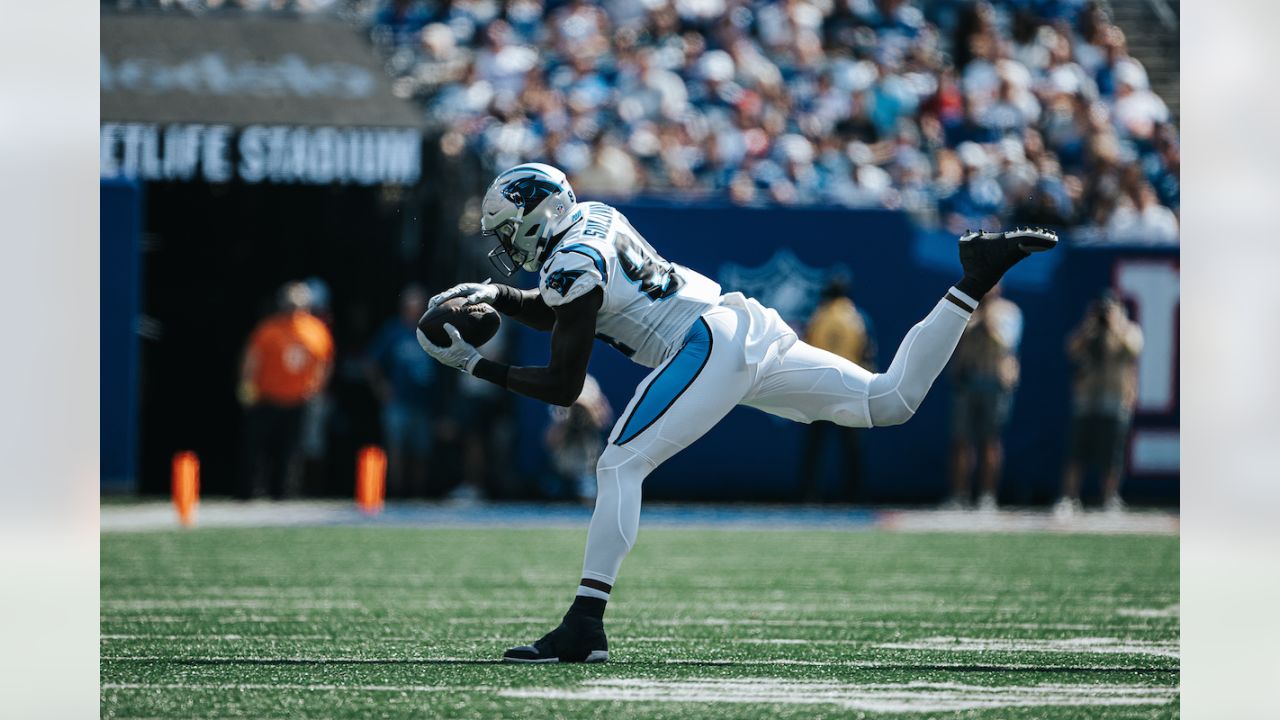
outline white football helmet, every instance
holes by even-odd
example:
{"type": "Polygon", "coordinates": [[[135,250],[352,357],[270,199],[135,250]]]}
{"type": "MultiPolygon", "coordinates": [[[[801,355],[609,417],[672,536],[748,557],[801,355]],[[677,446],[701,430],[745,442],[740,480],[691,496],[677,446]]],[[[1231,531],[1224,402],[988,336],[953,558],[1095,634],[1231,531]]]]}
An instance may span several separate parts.
{"type": "Polygon", "coordinates": [[[509,277],[522,268],[532,272],[540,269],[552,228],[576,203],[575,195],[564,173],[555,167],[538,163],[525,163],[509,169],[498,175],[486,192],[482,202],[481,232],[486,236],[496,235],[500,243],[487,256],[495,268],[509,277]]]}

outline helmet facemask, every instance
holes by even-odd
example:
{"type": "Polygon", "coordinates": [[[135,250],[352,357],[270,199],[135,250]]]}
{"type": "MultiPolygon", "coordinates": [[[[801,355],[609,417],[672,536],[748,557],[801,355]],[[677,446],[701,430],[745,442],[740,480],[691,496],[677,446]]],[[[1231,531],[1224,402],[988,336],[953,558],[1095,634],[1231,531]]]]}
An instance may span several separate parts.
{"type": "Polygon", "coordinates": [[[550,167],[531,164],[517,167],[498,177],[486,195],[482,210],[482,236],[497,236],[499,245],[490,251],[488,258],[497,271],[508,277],[521,270],[538,271],[553,223],[565,214],[574,201],[574,195],[562,175],[550,167]],[[555,171],[561,177],[553,178],[547,171],[555,171]],[[513,178],[511,173],[520,173],[513,178]]]}
{"type": "Polygon", "coordinates": [[[508,277],[512,276],[528,262],[528,256],[514,245],[515,235],[518,231],[522,213],[522,209],[516,217],[507,219],[491,230],[482,230],[482,236],[496,236],[500,243],[490,251],[487,256],[490,262],[497,271],[508,277]]]}

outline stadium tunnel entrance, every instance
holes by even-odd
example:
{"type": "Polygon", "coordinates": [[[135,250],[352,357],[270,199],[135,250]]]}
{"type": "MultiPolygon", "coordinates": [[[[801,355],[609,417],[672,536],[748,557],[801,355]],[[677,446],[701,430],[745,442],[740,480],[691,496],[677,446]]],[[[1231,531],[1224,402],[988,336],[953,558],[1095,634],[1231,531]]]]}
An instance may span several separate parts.
{"type": "Polygon", "coordinates": [[[104,492],[167,493],[172,453],[192,449],[200,456],[202,492],[215,495],[231,493],[238,483],[242,410],[236,396],[241,356],[252,328],[273,308],[278,290],[287,281],[317,279],[327,288],[327,307],[320,311],[334,337],[335,361],[328,399],[343,412],[333,414],[323,457],[315,458],[303,488],[307,494],[349,493],[356,446],[379,438],[378,410],[360,361],[372,335],[397,309],[399,294],[409,280],[431,287],[457,277],[458,215],[476,191],[475,159],[459,147],[449,156],[425,129],[421,109],[396,92],[364,30],[335,18],[292,19],[233,13],[205,16],[107,11],[102,14],[100,152],[103,303],[101,436],[104,492]]]}
{"type": "Polygon", "coordinates": [[[337,352],[328,400],[342,410],[331,417],[322,456],[309,459],[303,490],[306,494],[349,495],[357,448],[380,439],[378,407],[363,371],[362,354],[381,324],[396,313],[399,294],[408,281],[434,287],[455,276],[459,197],[465,183],[442,189],[423,181],[411,186],[287,185],[233,183],[148,182],[141,187],[139,364],[138,368],[138,492],[167,494],[172,453],[194,449],[201,459],[202,493],[231,494],[238,484],[242,411],[236,399],[239,364],[250,331],[274,308],[278,289],[289,280],[319,279],[329,292],[318,314],[331,327],[337,352]]]}

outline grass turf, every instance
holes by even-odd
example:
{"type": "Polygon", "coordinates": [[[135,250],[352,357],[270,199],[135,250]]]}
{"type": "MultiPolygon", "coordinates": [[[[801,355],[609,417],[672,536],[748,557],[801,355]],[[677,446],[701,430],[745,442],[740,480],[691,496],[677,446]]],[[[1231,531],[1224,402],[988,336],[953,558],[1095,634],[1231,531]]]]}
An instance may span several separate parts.
{"type": "Polygon", "coordinates": [[[416,529],[377,527],[318,527],[103,534],[101,545],[101,709],[103,717],[401,718],[584,717],[610,718],[752,717],[1161,718],[1177,717],[1178,539],[1158,536],[999,535],[645,528],[623,572],[606,617],[612,661],[604,665],[510,666],[493,663],[505,647],[534,639],[555,625],[570,599],[580,567],[583,532],[547,529],[416,529]]]}

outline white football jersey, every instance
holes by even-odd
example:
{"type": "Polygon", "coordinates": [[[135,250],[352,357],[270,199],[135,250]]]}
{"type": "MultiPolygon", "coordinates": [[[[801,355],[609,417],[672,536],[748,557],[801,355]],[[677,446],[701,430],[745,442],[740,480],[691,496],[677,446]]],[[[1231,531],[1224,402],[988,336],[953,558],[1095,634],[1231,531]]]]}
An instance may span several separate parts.
{"type": "Polygon", "coordinates": [[[576,203],[553,230],[553,246],[540,271],[539,290],[546,305],[553,307],[572,301],[598,287],[604,288],[604,299],[597,318],[597,337],[646,367],[658,367],[670,353],[678,350],[689,328],[703,313],[720,303],[721,287],[705,276],[662,258],[616,209],[599,202],[576,203]]]}

